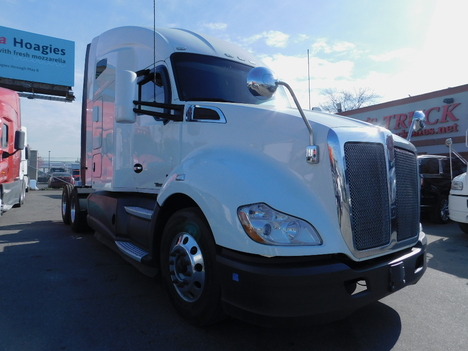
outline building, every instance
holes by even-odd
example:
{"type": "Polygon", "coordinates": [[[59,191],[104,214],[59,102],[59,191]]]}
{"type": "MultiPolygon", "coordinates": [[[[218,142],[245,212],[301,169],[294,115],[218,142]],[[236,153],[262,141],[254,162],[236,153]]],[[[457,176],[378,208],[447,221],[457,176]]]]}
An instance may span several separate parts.
{"type": "Polygon", "coordinates": [[[412,134],[411,141],[417,148],[419,154],[427,154],[448,155],[449,149],[444,145],[447,138],[452,138],[452,148],[468,159],[468,147],[466,141],[468,126],[468,84],[460,86],[383,103],[354,110],[341,112],[340,115],[347,116],[382,126],[407,139],[413,114],[417,110],[423,110],[426,115],[426,128],[420,132],[412,134]]]}

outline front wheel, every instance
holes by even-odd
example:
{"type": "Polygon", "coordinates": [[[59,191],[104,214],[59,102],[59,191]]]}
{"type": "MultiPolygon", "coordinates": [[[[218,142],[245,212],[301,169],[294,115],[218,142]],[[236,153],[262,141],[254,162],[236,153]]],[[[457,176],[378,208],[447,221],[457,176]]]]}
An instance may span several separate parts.
{"type": "Polygon", "coordinates": [[[196,208],[189,208],[177,212],[171,216],[164,230],[161,242],[161,270],[162,278],[174,307],[183,317],[195,325],[201,326],[214,323],[222,317],[222,312],[220,299],[221,291],[218,277],[216,273],[215,262],[216,249],[211,231],[201,211],[196,208]]]}
{"type": "Polygon", "coordinates": [[[22,206],[24,204],[26,195],[26,188],[24,183],[22,181],[20,194],[18,199],[18,203],[13,206],[13,207],[18,208],[22,206]]]}
{"type": "Polygon", "coordinates": [[[450,221],[449,214],[449,212],[448,199],[444,197],[439,200],[437,207],[434,212],[433,217],[433,219],[435,223],[446,224],[450,221]]]}

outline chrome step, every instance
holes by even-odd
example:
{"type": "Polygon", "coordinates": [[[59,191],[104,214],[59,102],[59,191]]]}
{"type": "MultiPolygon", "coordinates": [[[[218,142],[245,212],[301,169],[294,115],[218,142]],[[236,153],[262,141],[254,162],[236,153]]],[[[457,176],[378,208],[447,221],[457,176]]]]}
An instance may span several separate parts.
{"type": "Polygon", "coordinates": [[[149,253],[148,252],[129,242],[125,241],[115,241],[116,244],[119,249],[125,254],[135,260],[139,262],[141,262],[143,257],[147,255],[149,253]]]}

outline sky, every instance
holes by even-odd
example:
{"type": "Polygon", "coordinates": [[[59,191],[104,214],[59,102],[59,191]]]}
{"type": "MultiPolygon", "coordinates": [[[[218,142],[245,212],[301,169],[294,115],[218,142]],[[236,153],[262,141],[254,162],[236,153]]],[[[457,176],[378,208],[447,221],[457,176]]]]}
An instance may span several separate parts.
{"type": "Polygon", "coordinates": [[[21,98],[22,122],[28,129],[28,143],[43,159],[60,160],[76,160],[80,154],[80,129],[82,86],[86,45],[103,32],[114,27],[133,25],[149,27],[177,27],[215,36],[243,47],[258,57],[275,72],[277,77],[293,87],[303,108],[318,106],[325,101],[324,90],[330,88],[351,90],[367,87],[380,97],[377,102],[384,102],[457,86],[468,84],[468,58],[466,18],[468,11],[468,0],[296,0],[292,1],[276,0],[155,0],[156,19],[154,20],[154,0],[87,0],[73,1],[53,0],[0,0],[0,26],[68,40],[75,42],[75,84],[73,88],[76,100],[71,103],[21,98]]]}

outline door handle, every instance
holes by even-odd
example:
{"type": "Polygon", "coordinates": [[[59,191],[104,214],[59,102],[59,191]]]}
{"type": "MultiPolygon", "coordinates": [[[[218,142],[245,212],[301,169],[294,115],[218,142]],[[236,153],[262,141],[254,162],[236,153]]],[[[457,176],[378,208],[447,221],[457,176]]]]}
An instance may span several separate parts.
{"type": "Polygon", "coordinates": [[[135,164],[133,168],[135,173],[141,173],[143,170],[143,166],[140,164],[135,164]]]}

